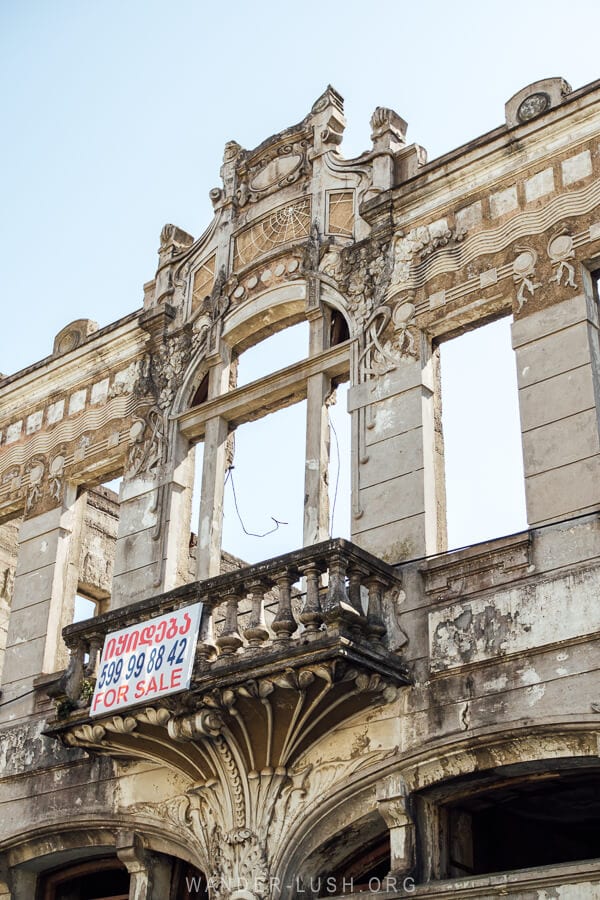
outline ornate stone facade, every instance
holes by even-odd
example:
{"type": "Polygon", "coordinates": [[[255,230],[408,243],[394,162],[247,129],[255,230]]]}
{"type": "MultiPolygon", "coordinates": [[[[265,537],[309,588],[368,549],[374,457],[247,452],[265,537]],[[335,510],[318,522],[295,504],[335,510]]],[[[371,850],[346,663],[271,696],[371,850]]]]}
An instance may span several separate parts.
{"type": "Polygon", "coordinates": [[[144,308],[105,328],[83,318],[60,330],[50,357],[0,381],[0,676],[0,899],[85,898],[94,877],[103,896],[156,900],[209,896],[221,900],[281,900],[341,896],[597,897],[600,890],[600,803],[598,633],[600,470],[598,305],[596,275],[600,265],[600,82],[573,92],[563,79],[547,79],[525,88],[507,102],[505,125],[432,163],[421,146],[406,144],[406,124],[395,111],[378,107],[372,116],[372,149],[349,161],[339,153],[345,123],[341,96],[329,86],[304,120],[249,151],[232,141],[225,146],[220,186],[211,191],[214,220],[198,240],[171,224],[162,228],[156,276],[144,286],[144,308]],[[505,315],[513,315],[529,531],[447,553],[438,355],[441,340],[505,315]],[[252,566],[222,554],[223,489],[237,426],[302,399],[307,400],[304,548],[252,566]],[[204,604],[189,689],[94,717],[90,705],[105,635],[199,602],[204,604]],[[329,403],[342,381],[348,381],[352,434],[352,542],[332,540],[328,530],[329,403]],[[309,356],[250,384],[237,385],[238,356],[268,335],[306,319],[310,327],[309,356]],[[198,536],[190,539],[194,444],[204,449],[198,536]],[[96,617],[72,625],[77,592],[96,602],[96,617]],[[122,476],[119,499],[97,485],[122,476]]]}

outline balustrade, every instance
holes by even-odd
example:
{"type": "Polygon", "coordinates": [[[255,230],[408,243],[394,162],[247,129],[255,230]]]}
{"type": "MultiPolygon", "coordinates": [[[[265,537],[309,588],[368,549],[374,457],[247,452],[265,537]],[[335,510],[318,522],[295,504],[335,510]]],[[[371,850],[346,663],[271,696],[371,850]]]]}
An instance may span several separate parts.
{"type": "Polygon", "coordinates": [[[74,699],[80,698],[83,679],[94,680],[103,641],[107,634],[200,601],[203,609],[196,651],[195,679],[209,673],[215,665],[220,673],[228,663],[240,668],[247,660],[266,659],[276,652],[278,661],[289,650],[336,638],[360,644],[379,654],[386,651],[384,615],[385,592],[399,586],[399,577],[393,568],[345,540],[335,539],[202,581],[188,584],[166,594],[68,626],[64,631],[64,638],[71,651],[71,665],[62,680],[62,693],[74,699]]]}

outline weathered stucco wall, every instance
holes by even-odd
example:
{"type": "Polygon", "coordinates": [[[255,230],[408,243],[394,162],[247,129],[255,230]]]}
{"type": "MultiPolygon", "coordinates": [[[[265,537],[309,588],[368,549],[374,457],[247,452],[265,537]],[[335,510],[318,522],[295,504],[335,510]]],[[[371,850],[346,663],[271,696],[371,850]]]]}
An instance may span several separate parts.
{"type": "MultiPolygon", "coordinates": [[[[171,224],[162,229],[157,276],[144,286],[144,308],[103,329],[82,318],[57,334],[51,357],[0,381],[0,897],[31,900],[49,869],[114,854],[131,875],[131,899],[165,900],[173,858],[192,863],[213,879],[212,897],[240,900],[319,895],[310,878],[349,871],[415,879],[417,897],[593,897],[600,891],[600,865],[592,852],[498,875],[477,846],[476,821],[490,792],[500,792],[598,778],[598,635],[600,465],[598,302],[595,275],[600,257],[600,85],[573,92],[560,78],[526,87],[507,103],[505,125],[430,164],[422,147],[406,144],[406,123],[392,110],[376,108],[370,153],[346,161],[338,151],[344,129],[343,100],[329,87],[303,121],[248,152],[232,141],[226,146],[212,224],[198,241],[171,224]],[[510,313],[519,389],[529,531],[447,553],[438,346],[443,339],[510,313]],[[251,567],[221,551],[223,484],[234,453],[230,436],[238,425],[307,398],[304,549],[251,567]],[[88,712],[105,633],[199,600],[205,604],[190,691],[97,719],[88,712]],[[352,538],[355,545],[328,540],[329,398],[339,381],[348,381],[352,432],[352,538]],[[237,386],[237,357],[262,337],[302,320],[310,322],[309,356],[250,385],[237,386]],[[205,441],[198,535],[191,538],[194,443],[205,441]],[[77,592],[96,600],[98,616],[86,623],[71,625],[77,592]],[[119,497],[100,485],[122,475],[119,497]]],[[[388,885],[388,896],[405,896],[408,890],[388,885]]]]}

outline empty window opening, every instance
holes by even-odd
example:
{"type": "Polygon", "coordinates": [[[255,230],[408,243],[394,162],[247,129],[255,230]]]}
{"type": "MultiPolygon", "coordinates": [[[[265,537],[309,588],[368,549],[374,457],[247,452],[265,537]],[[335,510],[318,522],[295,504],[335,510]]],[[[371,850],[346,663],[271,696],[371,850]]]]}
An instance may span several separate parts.
{"type": "Polygon", "coordinates": [[[97,601],[77,592],[75,599],[73,622],[80,622],[92,618],[97,615],[98,610],[97,601]]]}
{"type": "Polygon", "coordinates": [[[119,501],[120,489],[124,477],[120,476],[105,482],[100,486],[110,491],[115,495],[116,495],[113,499],[117,502],[119,501]]]}
{"type": "Polygon", "coordinates": [[[580,861],[600,857],[600,772],[571,774],[556,771],[540,773],[523,782],[498,785],[496,789],[473,794],[447,809],[448,838],[447,871],[441,877],[458,877],[580,861]]]}
{"type": "Polygon", "coordinates": [[[329,488],[330,532],[331,537],[350,538],[351,506],[351,468],[350,463],[351,417],[347,410],[348,382],[338,385],[328,407],[330,430],[329,488]]]}
{"type": "Polygon", "coordinates": [[[87,488],[84,493],[86,502],[81,540],[77,594],[74,603],[74,621],[80,621],[109,610],[120,514],[119,494],[122,480],[120,477],[93,487],[87,488]]]}
{"type": "Polygon", "coordinates": [[[384,893],[393,886],[386,881],[391,865],[391,853],[389,831],[373,837],[373,823],[365,819],[361,823],[361,835],[364,835],[360,848],[340,862],[340,852],[343,845],[341,839],[344,835],[348,840],[348,834],[342,835],[338,834],[320,854],[324,857],[330,859],[330,868],[319,878],[315,878],[310,886],[320,898],[334,894],[344,895],[348,893],[354,896],[360,893],[380,890],[384,893]]]}
{"type": "Polygon", "coordinates": [[[305,320],[295,325],[273,334],[247,350],[240,355],[237,379],[237,385],[242,386],[286,367],[307,357],[309,342],[309,324],[305,320]]]}
{"type": "Polygon", "coordinates": [[[130,877],[124,865],[115,859],[96,859],[90,862],[82,863],[65,868],[43,877],[40,887],[40,900],[90,900],[95,897],[104,900],[125,900],[129,897],[130,877]]]}
{"type": "Polygon", "coordinates": [[[505,318],[443,343],[441,349],[442,419],[446,487],[448,547],[452,549],[523,530],[527,527],[516,370],[510,332],[511,318],[505,318]]]}
{"type": "Polygon", "coordinates": [[[277,411],[256,421],[242,425],[236,429],[233,465],[226,478],[224,502],[223,535],[222,546],[230,553],[250,563],[259,561],[300,548],[303,542],[303,516],[306,400],[292,406],[277,411]]]}

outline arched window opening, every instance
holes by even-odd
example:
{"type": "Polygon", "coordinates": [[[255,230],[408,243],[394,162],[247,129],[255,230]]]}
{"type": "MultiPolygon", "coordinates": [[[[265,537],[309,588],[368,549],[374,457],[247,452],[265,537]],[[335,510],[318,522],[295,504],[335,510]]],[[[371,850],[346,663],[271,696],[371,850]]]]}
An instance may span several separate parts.
{"type": "Polygon", "coordinates": [[[96,859],[58,870],[45,876],[41,880],[38,900],[128,900],[130,877],[125,867],[120,861],[114,858],[96,859]]]}
{"type": "Polygon", "coordinates": [[[348,340],[350,336],[348,324],[343,314],[337,310],[331,309],[330,330],[330,346],[335,346],[348,340]]]}
{"type": "MultiPolygon", "coordinates": [[[[130,888],[130,876],[124,864],[114,857],[104,858],[100,857],[69,865],[45,874],[40,878],[35,900],[128,900],[130,888]]],[[[165,857],[161,857],[169,869],[169,888],[163,900],[208,900],[207,882],[203,873],[191,864],[182,860],[165,857]]]]}
{"type": "Polygon", "coordinates": [[[430,829],[425,820],[438,822],[439,833],[431,835],[434,844],[439,843],[439,871],[432,873],[437,879],[454,878],[577,862],[600,857],[600,768],[588,759],[581,761],[577,769],[566,760],[557,759],[539,763],[534,771],[530,765],[507,766],[502,775],[482,772],[477,778],[462,779],[429,793],[441,797],[436,816],[431,816],[434,804],[416,802],[424,814],[419,826],[423,837],[430,829]]]}
{"type": "Polygon", "coordinates": [[[308,354],[309,338],[309,324],[306,320],[298,323],[273,334],[241,353],[239,357],[239,365],[237,375],[237,387],[242,386],[286,367],[305,358],[308,354]]]}
{"type": "Polygon", "coordinates": [[[372,840],[366,840],[360,849],[337,866],[334,872],[323,874],[313,886],[318,890],[318,897],[322,898],[333,895],[356,894],[373,891],[386,890],[386,878],[390,871],[391,857],[389,831],[372,840]]]}
{"type": "Polygon", "coordinates": [[[527,527],[524,478],[515,358],[512,349],[510,327],[513,318],[504,318],[441,344],[441,390],[448,539],[450,549],[469,545],[522,530],[527,527]]]}

